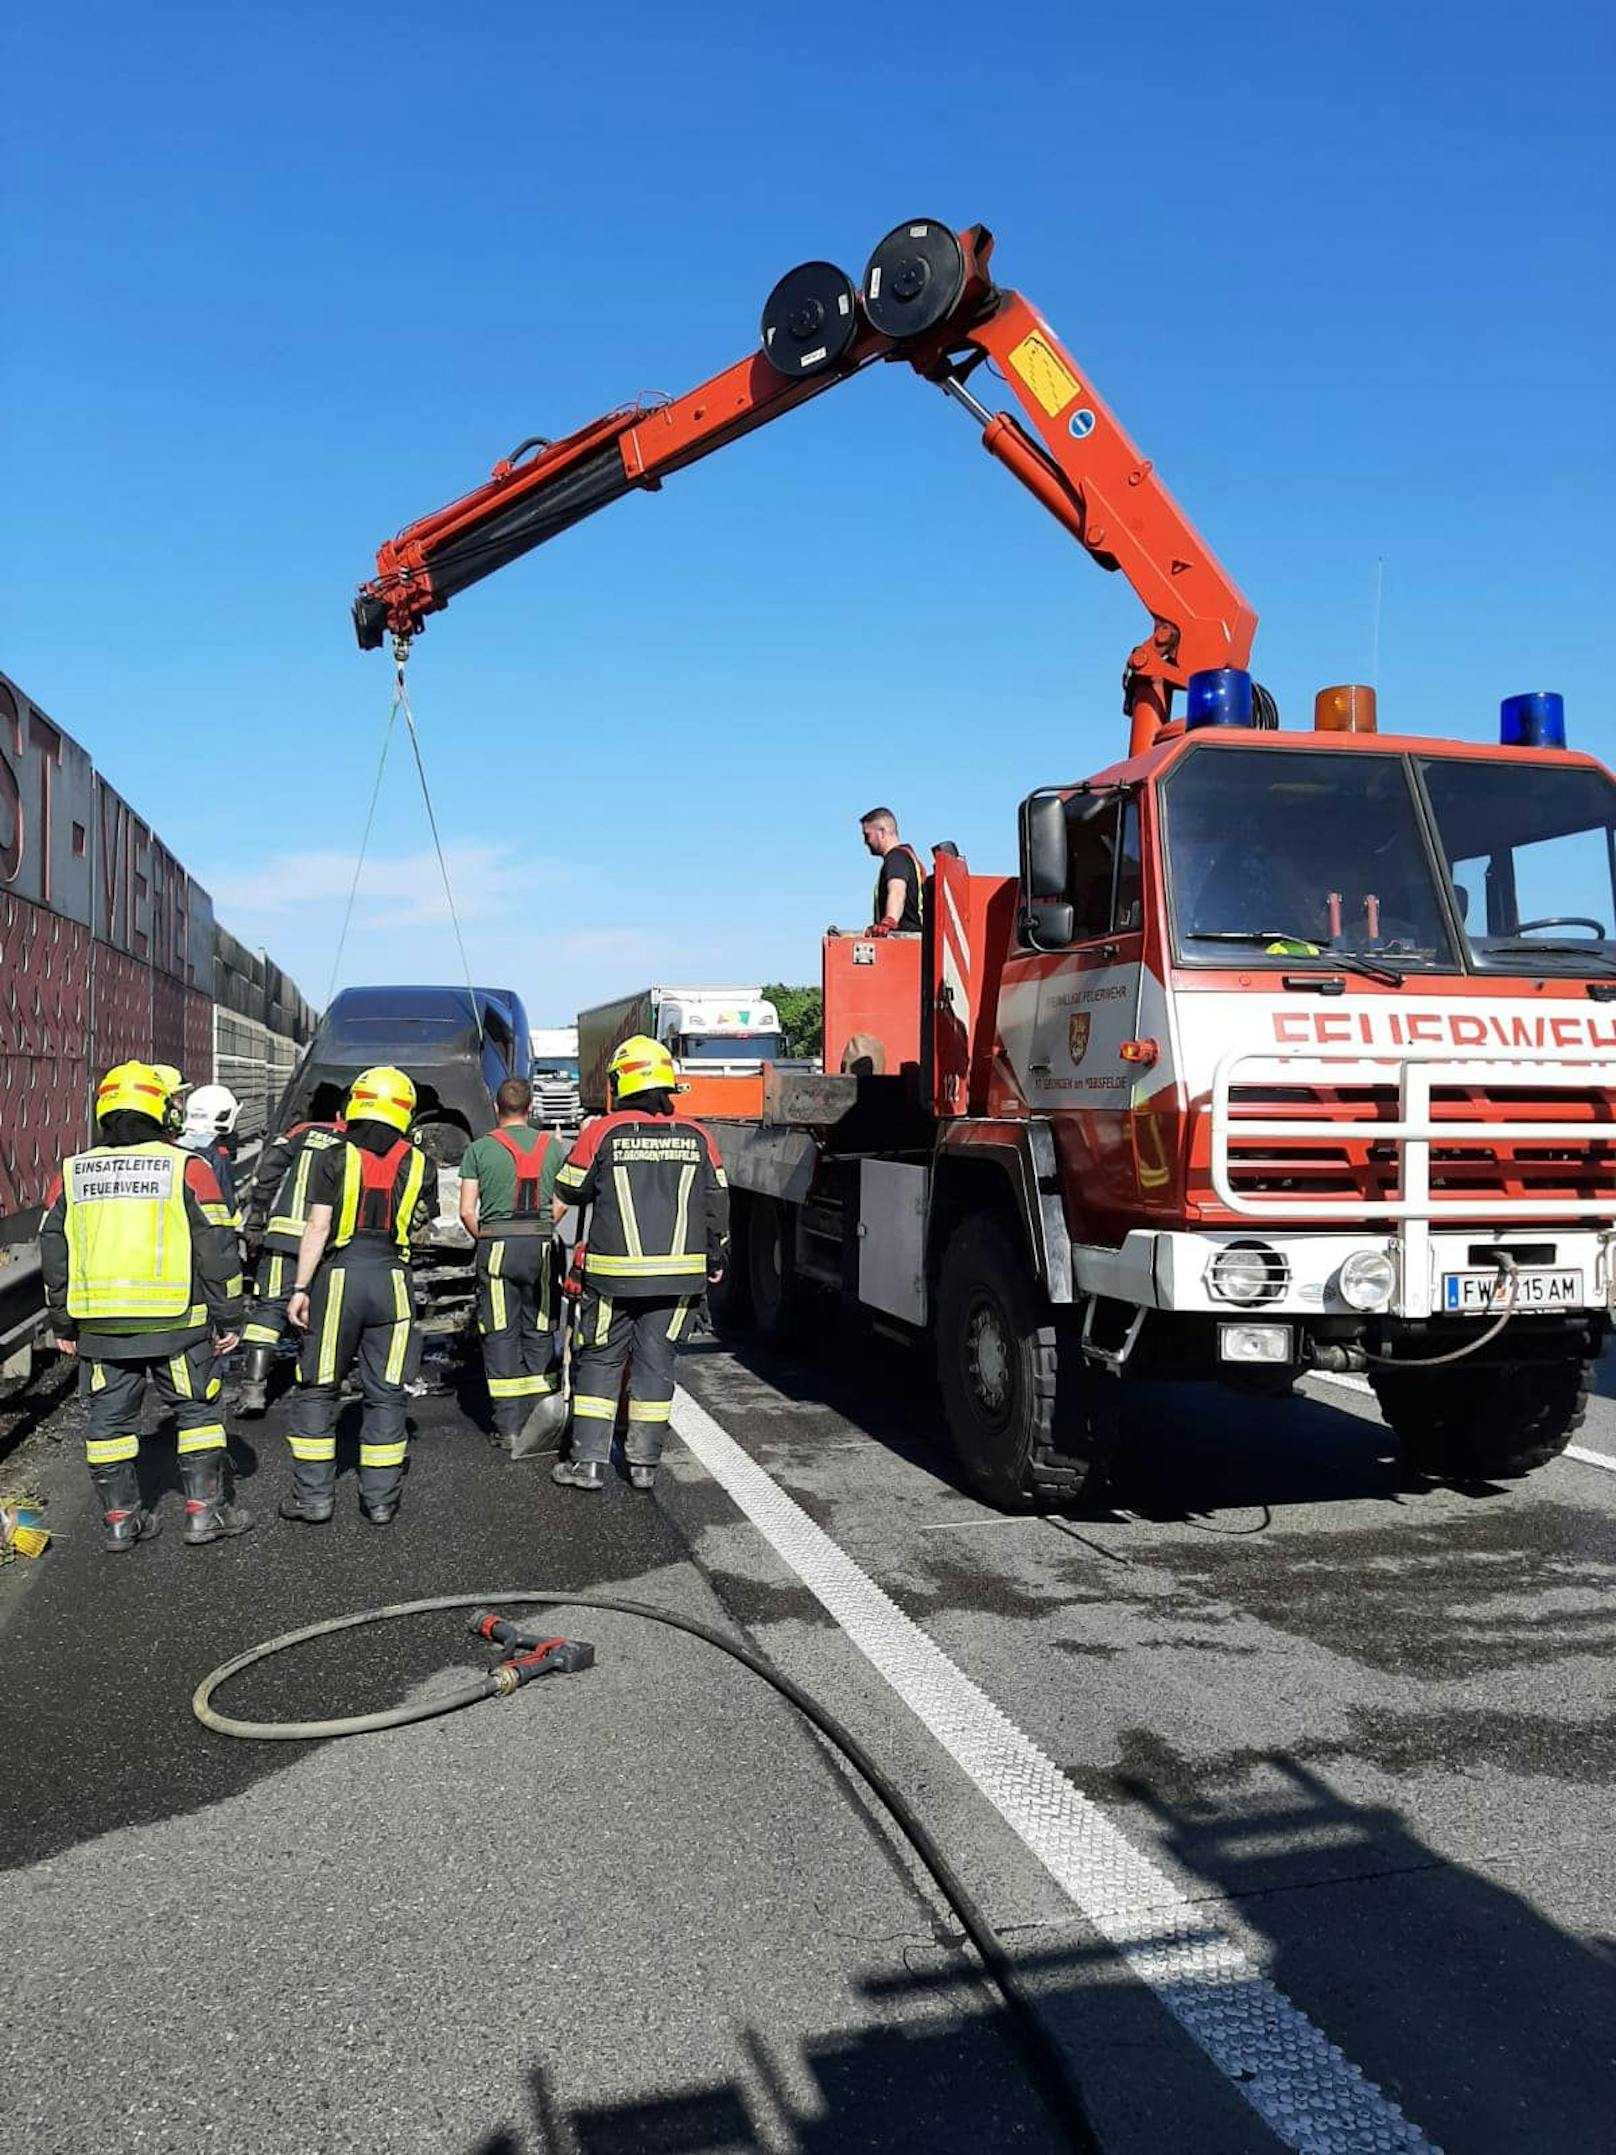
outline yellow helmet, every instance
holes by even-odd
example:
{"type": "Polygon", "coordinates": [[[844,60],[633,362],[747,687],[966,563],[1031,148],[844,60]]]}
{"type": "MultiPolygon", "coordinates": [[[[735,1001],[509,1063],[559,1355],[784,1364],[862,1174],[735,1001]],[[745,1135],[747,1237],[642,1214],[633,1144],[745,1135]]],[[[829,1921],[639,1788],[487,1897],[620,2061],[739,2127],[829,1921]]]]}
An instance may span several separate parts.
{"type": "Polygon", "coordinates": [[[608,1065],[608,1074],[615,1085],[616,1098],[621,1101],[650,1090],[658,1089],[670,1091],[677,1090],[677,1068],[666,1046],[647,1036],[637,1035],[625,1040],[614,1052],[608,1065]]]}
{"type": "Polygon", "coordinates": [[[406,1074],[394,1066],[376,1066],[362,1072],[354,1083],[347,1100],[345,1118],[349,1123],[366,1119],[380,1121],[403,1134],[408,1130],[417,1102],[416,1086],[406,1074]]]}
{"type": "Polygon", "coordinates": [[[114,1112],[131,1111],[147,1116],[161,1125],[165,1124],[172,1089],[167,1080],[167,1070],[140,1061],[130,1060],[115,1066],[106,1073],[97,1089],[95,1111],[98,1122],[114,1112]]]}
{"type": "Polygon", "coordinates": [[[164,1086],[167,1096],[161,1118],[166,1129],[177,1131],[183,1126],[183,1113],[177,1095],[188,1087],[178,1067],[168,1064],[158,1063],[150,1066],[164,1086]]]}

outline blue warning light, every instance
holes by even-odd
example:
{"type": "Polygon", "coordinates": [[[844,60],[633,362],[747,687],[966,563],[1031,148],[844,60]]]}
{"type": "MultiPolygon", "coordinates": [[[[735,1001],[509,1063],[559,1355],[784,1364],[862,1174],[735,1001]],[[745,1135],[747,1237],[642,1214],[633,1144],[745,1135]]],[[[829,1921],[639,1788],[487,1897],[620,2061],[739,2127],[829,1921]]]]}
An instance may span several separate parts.
{"type": "Polygon", "coordinates": [[[1236,668],[1202,670],[1191,675],[1187,684],[1186,727],[1192,729],[1204,726],[1251,726],[1253,722],[1253,682],[1250,673],[1236,668]]]}
{"type": "Polygon", "coordinates": [[[1538,748],[1564,748],[1566,744],[1564,698],[1560,693],[1543,691],[1505,698],[1500,705],[1500,740],[1502,745],[1538,748]]]}

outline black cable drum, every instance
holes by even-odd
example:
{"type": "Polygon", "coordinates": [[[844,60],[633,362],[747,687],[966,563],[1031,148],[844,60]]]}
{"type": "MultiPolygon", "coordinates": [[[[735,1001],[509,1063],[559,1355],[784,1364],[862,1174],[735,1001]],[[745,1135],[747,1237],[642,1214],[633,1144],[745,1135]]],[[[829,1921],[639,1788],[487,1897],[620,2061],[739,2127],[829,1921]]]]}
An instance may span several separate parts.
{"type": "Polygon", "coordinates": [[[913,220],[894,229],[878,244],[866,267],[861,287],[864,309],[872,325],[883,334],[900,340],[925,334],[940,325],[956,307],[964,291],[968,271],[964,253],[956,233],[941,221],[913,220]]]}
{"type": "Polygon", "coordinates": [[[829,371],[843,357],[858,332],[857,297],[851,278],[834,264],[811,260],[788,271],[771,290],[761,314],[761,341],[764,354],[773,368],[788,378],[801,379],[829,371]]]}

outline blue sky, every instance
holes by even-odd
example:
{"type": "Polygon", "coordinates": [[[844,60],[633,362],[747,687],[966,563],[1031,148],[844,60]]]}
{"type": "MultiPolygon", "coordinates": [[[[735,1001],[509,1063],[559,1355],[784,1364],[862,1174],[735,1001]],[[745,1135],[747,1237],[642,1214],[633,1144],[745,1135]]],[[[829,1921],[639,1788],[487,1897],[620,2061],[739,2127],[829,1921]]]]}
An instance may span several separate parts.
{"type": "MultiPolygon", "coordinates": [[[[388,663],[353,647],[346,606],[384,536],[471,487],[522,436],[563,432],[643,389],[685,390],[749,350],[766,290],[796,260],[827,255],[856,275],[877,238],[914,214],[993,226],[997,272],[1045,312],[1260,612],[1255,668],[1299,721],[1318,685],[1366,673],[1376,561],[1383,558],[1382,724],[1487,737],[1504,693],[1562,687],[1576,743],[1616,755],[1611,659],[1613,18],[1595,5],[1026,7],[1005,18],[913,6],[558,12],[532,5],[119,9],[26,9],[5,34],[0,664],[85,745],[214,893],[219,916],[322,999],[388,701],[388,663]]],[[[982,869],[1011,865],[1019,797],[1110,761],[1122,738],[1116,681],[1143,616],[983,454],[966,419],[904,371],[884,369],[575,531],[461,597],[417,643],[410,678],[477,974],[519,986],[540,1021],[658,978],[812,978],[823,926],[863,922],[870,878],[853,819],[885,799],[920,845],[952,837],[982,869]]],[[[394,755],[343,979],[454,978],[457,969],[408,758],[394,755]]]]}

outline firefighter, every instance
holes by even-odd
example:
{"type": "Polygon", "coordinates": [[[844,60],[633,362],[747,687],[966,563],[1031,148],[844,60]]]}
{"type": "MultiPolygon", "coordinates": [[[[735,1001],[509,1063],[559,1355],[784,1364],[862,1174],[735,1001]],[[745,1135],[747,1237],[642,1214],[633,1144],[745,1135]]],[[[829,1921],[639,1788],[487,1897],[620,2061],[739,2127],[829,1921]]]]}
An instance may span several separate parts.
{"type": "Polygon", "coordinates": [[[208,1084],[192,1089],[185,1100],[180,1142],[186,1150],[208,1159],[233,1215],[238,1207],[234,1176],[234,1136],[241,1105],[229,1088],[219,1084],[208,1084]]]}
{"type": "Polygon", "coordinates": [[[872,902],[872,924],[867,934],[880,938],[896,933],[920,933],[923,921],[924,868],[916,851],[900,839],[896,817],[890,808],[876,807],[859,819],[866,849],[880,860],[872,902]]]}
{"type": "Polygon", "coordinates": [[[339,1146],[343,1092],[335,1083],[321,1083],[310,1096],[307,1119],[293,1124],[265,1147],[256,1168],[245,1211],[243,1231],[248,1261],[255,1274],[254,1306],[242,1337],[247,1348],[237,1409],[244,1417],[255,1418],[267,1412],[269,1380],[278,1344],[284,1335],[297,1255],[307,1217],[309,1183],[317,1153],[339,1146]]]}
{"type": "Polygon", "coordinates": [[[363,1404],[360,1438],[359,1496],[362,1516],[378,1526],[391,1524],[400,1500],[407,1449],[404,1378],[415,1323],[409,1264],[412,1228],[437,1217],[438,1171],[408,1135],[418,1095],[409,1076],[388,1065],[361,1072],[347,1098],[343,1139],[314,1152],[308,1185],[308,1207],[287,1314],[290,1324],[304,1332],[289,1441],[293,1459],[293,1491],[278,1506],[282,1517],[315,1525],[330,1521],[334,1507],[336,1426],[342,1381],[357,1361],[363,1404]]]}
{"type": "Polygon", "coordinates": [[[728,1185],[712,1140],[701,1125],[674,1112],[677,1071],[665,1046],[637,1035],[615,1050],[608,1067],[611,1112],[587,1125],[556,1177],[556,1208],[593,1206],[574,1343],[572,1457],[552,1469],[555,1482],[592,1491],[603,1487],[626,1359],[632,1353],[625,1452],[630,1482],[639,1491],[652,1488],[672,1406],[675,1349],[708,1285],[722,1278],[727,1248],[728,1185]]]}
{"type": "Polygon", "coordinates": [[[476,1242],[477,1310],[495,1441],[508,1451],[537,1399],[558,1392],[552,1299],[555,1182],[562,1151],[551,1133],[535,1131],[528,1121],[533,1089],[527,1080],[512,1076],[501,1083],[495,1097],[498,1119],[495,1129],[468,1147],[460,1162],[460,1219],[476,1242]]]}
{"type": "Polygon", "coordinates": [[[79,1361],[81,1395],[87,1402],[86,1451],[91,1477],[103,1505],[106,1550],[120,1554],[159,1532],[159,1518],[141,1504],[138,1478],[139,1426],[147,1378],[177,1423],[179,1460],[186,1499],[185,1542],[192,1547],[247,1532],[254,1519],[231,1499],[215,1360],[237,1345],[242,1315],[242,1283],[232,1216],[209,1162],[178,1147],[166,1133],[171,1089],[167,1073],[133,1060],[109,1070],[96,1092],[99,1144],[64,1160],[51,1188],[40,1238],[48,1310],[58,1348],[79,1361]]]}

